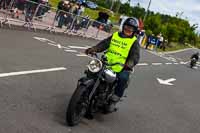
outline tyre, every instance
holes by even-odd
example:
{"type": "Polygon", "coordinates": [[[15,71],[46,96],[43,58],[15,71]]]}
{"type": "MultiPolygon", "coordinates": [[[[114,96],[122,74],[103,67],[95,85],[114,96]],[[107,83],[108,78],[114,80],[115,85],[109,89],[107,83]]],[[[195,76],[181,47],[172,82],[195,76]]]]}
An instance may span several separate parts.
{"type": "Polygon", "coordinates": [[[196,60],[194,59],[192,59],[190,65],[191,69],[192,68],[195,66],[196,62],[196,60]]]}
{"type": "Polygon", "coordinates": [[[74,126],[78,124],[81,120],[81,118],[85,115],[87,108],[88,103],[87,103],[88,101],[87,90],[86,86],[82,85],[79,85],[73,94],[71,98],[67,109],[66,116],[66,122],[67,122],[69,126],[74,126]]]}

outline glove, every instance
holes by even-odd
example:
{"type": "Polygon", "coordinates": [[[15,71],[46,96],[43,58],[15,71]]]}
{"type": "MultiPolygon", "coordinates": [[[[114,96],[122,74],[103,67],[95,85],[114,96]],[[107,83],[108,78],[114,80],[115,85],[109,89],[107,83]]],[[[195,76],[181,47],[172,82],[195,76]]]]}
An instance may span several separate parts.
{"type": "Polygon", "coordinates": [[[89,48],[85,50],[85,54],[88,54],[86,55],[91,54],[92,54],[96,52],[97,51],[93,48],[89,48]]]}

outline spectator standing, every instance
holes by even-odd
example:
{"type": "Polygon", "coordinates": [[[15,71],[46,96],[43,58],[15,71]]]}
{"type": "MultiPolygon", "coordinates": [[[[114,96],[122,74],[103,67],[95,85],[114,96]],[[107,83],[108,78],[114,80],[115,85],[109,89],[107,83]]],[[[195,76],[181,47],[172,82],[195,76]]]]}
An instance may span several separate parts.
{"type": "Polygon", "coordinates": [[[36,14],[36,18],[37,17],[41,19],[43,15],[44,15],[46,10],[44,10],[48,8],[45,6],[48,6],[48,0],[39,0],[38,3],[39,1],[39,5],[38,10],[36,14]]]}
{"type": "Polygon", "coordinates": [[[7,9],[10,3],[10,0],[0,0],[0,9],[3,8],[4,10],[7,9]]]}
{"type": "Polygon", "coordinates": [[[62,0],[58,3],[57,7],[56,16],[55,20],[56,19],[57,22],[60,16],[60,11],[62,10],[64,2],[64,0],[62,0]]]}
{"type": "Polygon", "coordinates": [[[165,48],[164,39],[161,33],[160,34],[159,40],[160,44],[160,48],[164,50],[165,49],[164,46],[165,48]]]}
{"type": "Polygon", "coordinates": [[[26,1],[25,16],[25,21],[28,22],[32,21],[32,19],[36,10],[36,9],[38,5],[38,0],[29,0],[31,1],[26,1]]]}
{"type": "Polygon", "coordinates": [[[57,27],[62,28],[63,24],[65,24],[67,19],[69,15],[68,11],[69,12],[71,8],[69,1],[64,1],[62,8],[62,12],[61,10],[60,15],[58,25],[57,27]]]}
{"type": "Polygon", "coordinates": [[[18,16],[24,12],[26,0],[16,0],[16,8],[14,10],[14,16],[15,18],[19,18],[20,17],[18,16]]]}
{"type": "Polygon", "coordinates": [[[153,35],[149,35],[147,41],[147,43],[145,49],[148,49],[148,47],[151,43],[152,37],[155,35],[151,34],[153,35]]]}

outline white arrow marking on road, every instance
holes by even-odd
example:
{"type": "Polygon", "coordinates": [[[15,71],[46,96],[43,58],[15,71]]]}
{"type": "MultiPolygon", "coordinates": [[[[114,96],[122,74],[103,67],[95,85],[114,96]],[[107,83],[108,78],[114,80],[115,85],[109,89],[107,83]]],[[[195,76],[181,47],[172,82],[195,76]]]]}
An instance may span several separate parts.
{"type": "Polygon", "coordinates": [[[169,82],[172,82],[176,80],[175,78],[171,78],[166,80],[163,80],[159,78],[157,78],[157,79],[160,84],[169,85],[173,85],[173,84],[169,82]]]}
{"type": "Polygon", "coordinates": [[[57,71],[65,70],[68,68],[62,67],[58,67],[60,68],[56,68],[44,69],[36,70],[24,71],[16,72],[2,73],[1,72],[0,77],[6,77],[10,76],[23,75],[27,74],[40,73],[48,72],[57,71]]]}

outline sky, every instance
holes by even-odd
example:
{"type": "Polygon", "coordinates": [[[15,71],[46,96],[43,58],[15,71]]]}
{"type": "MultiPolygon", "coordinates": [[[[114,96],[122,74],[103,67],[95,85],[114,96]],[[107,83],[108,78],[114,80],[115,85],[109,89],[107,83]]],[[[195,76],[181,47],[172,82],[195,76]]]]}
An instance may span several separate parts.
{"type": "MultiPolygon", "coordinates": [[[[198,24],[199,26],[197,30],[200,34],[200,0],[152,0],[151,3],[149,10],[156,12],[162,13],[163,14],[167,14],[173,16],[175,16],[177,13],[178,11],[179,13],[183,12],[183,13],[180,17],[180,18],[188,20],[191,25],[194,24],[198,24]]],[[[140,3],[140,5],[146,9],[147,9],[149,1],[150,0],[131,0],[131,5],[134,6],[138,3],[140,3]]],[[[121,0],[122,2],[126,2],[128,0],[121,0]]]]}

